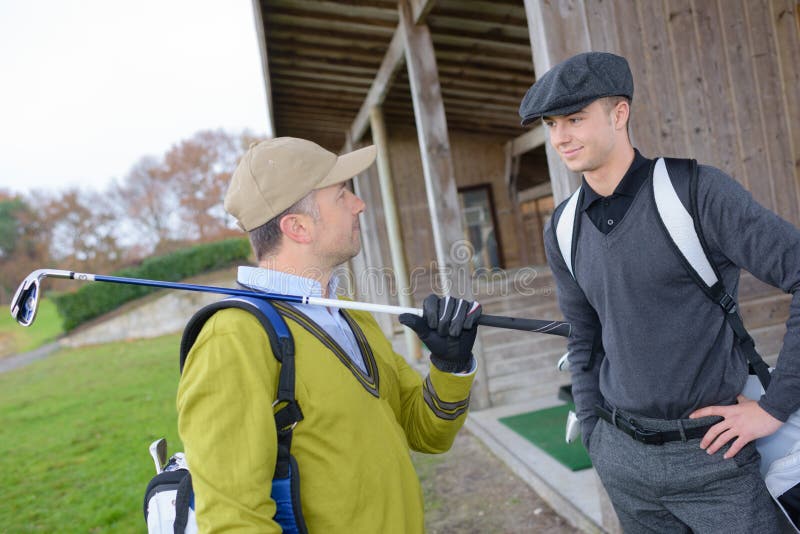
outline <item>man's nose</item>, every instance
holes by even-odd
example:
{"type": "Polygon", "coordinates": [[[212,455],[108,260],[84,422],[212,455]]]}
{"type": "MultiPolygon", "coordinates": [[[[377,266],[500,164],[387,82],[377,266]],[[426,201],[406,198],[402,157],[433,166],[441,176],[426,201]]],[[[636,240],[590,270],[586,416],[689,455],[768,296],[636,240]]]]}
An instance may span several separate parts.
{"type": "Polygon", "coordinates": [[[354,194],[353,193],[354,207],[354,213],[358,214],[364,211],[366,207],[366,205],[364,201],[358,196],[354,194]]]}

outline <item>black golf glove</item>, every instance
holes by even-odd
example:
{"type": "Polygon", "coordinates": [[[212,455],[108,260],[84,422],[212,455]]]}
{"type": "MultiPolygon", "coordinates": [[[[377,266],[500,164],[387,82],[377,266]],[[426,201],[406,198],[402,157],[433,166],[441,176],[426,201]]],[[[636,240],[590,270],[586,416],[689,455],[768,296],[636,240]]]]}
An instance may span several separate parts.
{"type": "Polygon", "coordinates": [[[431,294],[423,301],[423,315],[403,314],[399,316],[400,323],[412,329],[431,352],[431,362],[441,371],[454,373],[465,372],[471,369],[473,360],[472,349],[477,333],[477,323],[482,311],[480,303],[449,297],[441,297],[431,294]]]}

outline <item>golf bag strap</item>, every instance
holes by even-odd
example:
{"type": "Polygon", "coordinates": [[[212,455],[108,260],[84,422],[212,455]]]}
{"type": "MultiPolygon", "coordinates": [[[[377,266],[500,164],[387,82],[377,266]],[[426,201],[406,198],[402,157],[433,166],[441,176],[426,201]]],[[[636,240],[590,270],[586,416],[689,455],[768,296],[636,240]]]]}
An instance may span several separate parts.
{"type": "MultiPolygon", "coordinates": [[[[570,273],[577,283],[574,266],[576,257],[577,241],[580,229],[582,211],[578,208],[583,203],[584,193],[583,187],[579,187],[570,197],[564,206],[556,223],[552,228],[561,256],[570,273]]],[[[602,344],[602,331],[599,327],[594,337],[592,351],[586,364],[581,368],[587,372],[594,367],[597,359],[605,355],[604,348],[602,344]]]]}
{"type": "Polygon", "coordinates": [[[755,349],[755,344],[745,327],[734,298],[727,292],[717,267],[710,259],[710,252],[699,221],[697,203],[698,166],[695,159],[659,158],[656,162],[653,173],[652,182],[654,198],[661,225],[675,254],[692,279],[710,299],[721,307],[741,349],[765,390],[767,389],[770,381],[769,368],[755,349]]]}
{"type": "Polygon", "coordinates": [[[174,534],[184,534],[188,523],[189,511],[192,495],[192,491],[191,474],[187,474],[181,481],[178,486],[175,498],[175,519],[173,524],[174,530],[174,534]]]}

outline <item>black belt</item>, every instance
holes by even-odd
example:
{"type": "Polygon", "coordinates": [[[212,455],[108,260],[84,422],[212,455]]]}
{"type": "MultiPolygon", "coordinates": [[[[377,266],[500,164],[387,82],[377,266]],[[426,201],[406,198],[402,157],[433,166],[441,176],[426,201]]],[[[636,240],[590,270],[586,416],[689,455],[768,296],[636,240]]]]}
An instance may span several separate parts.
{"type": "Polygon", "coordinates": [[[674,441],[681,441],[703,437],[713,424],[689,428],[682,433],[678,430],[669,430],[659,431],[643,428],[636,424],[635,420],[629,420],[618,414],[615,414],[596,404],[595,409],[595,414],[630,436],[635,440],[645,444],[654,445],[661,445],[664,443],[674,441]]]}

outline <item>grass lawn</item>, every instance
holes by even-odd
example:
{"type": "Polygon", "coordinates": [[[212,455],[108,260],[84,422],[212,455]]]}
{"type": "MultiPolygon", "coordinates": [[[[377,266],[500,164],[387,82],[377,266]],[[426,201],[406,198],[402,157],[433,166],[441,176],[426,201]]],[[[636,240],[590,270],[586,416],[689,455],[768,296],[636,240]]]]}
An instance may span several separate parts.
{"type": "Polygon", "coordinates": [[[16,353],[28,351],[53,340],[63,332],[60,317],[53,301],[45,298],[40,301],[35,321],[30,327],[23,327],[17,324],[5,306],[0,311],[0,358],[16,353]]]}
{"type": "Polygon", "coordinates": [[[150,442],[159,437],[167,437],[171,452],[182,448],[177,438],[175,400],[178,377],[179,336],[173,335],[150,340],[117,343],[59,352],[49,358],[0,375],[0,468],[3,480],[0,486],[0,524],[3,532],[145,532],[142,510],[143,491],[155,470],[147,450],[150,442]]]}

